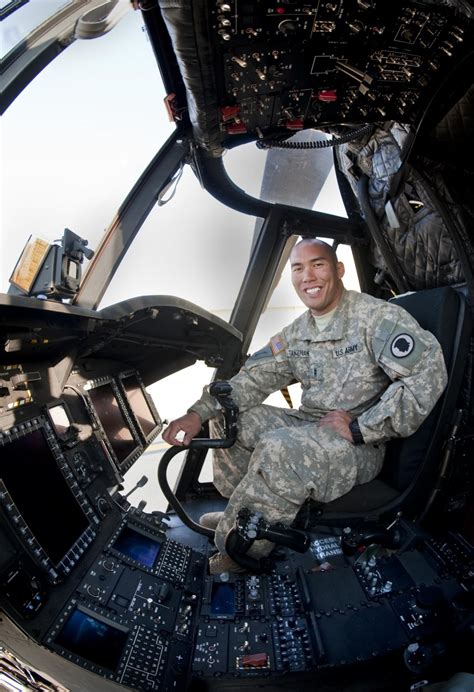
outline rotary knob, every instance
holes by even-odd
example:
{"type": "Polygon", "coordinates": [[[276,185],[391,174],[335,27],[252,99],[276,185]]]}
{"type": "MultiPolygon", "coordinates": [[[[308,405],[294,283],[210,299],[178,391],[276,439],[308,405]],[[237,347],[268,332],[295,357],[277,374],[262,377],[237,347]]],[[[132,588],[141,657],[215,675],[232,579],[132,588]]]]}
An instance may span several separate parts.
{"type": "Polygon", "coordinates": [[[101,593],[100,589],[96,586],[92,585],[88,585],[86,589],[87,593],[93,598],[99,598],[101,593]]]}
{"type": "Polygon", "coordinates": [[[297,28],[297,26],[295,22],[289,19],[284,19],[278,26],[278,30],[285,35],[290,35],[294,34],[297,28]]]}

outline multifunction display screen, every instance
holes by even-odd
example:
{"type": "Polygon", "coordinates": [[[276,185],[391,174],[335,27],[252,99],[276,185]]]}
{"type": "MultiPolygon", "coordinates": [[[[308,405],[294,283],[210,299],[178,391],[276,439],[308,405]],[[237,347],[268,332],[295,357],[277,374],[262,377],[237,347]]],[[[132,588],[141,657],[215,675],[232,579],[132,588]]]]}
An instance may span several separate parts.
{"type": "Polygon", "coordinates": [[[102,667],[112,670],[116,670],[130,631],[125,627],[77,607],[71,614],[55,640],[56,644],[85,659],[102,667]]]}
{"type": "Polygon", "coordinates": [[[19,513],[51,561],[57,565],[89,526],[88,520],[61,471],[48,443],[43,429],[37,429],[9,442],[0,449],[0,476],[19,513]]]}
{"type": "Polygon", "coordinates": [[[140,532],[129,526],[125,526],[111,548],[141,564],[149,568],[153,567],[161,549],[161,543],[157,541],[153,538],[140,532]]]}
{"type": "Polygon", "coordinates": [[[111,383],[107,383],[91,389],[88,392],[95,411],[119,464],[123,462],[135,451],[138,446],[130,426],[123,413],[121,407],[111,383]]]}
{"type": "Polygon", "coordinates": [[[132,375],[123,378],[122,381],[128,403],[146,439],[160,425],[160,421],[155,419],[155,415],[151,409],[141,385],[136,376],[132,375]]]}

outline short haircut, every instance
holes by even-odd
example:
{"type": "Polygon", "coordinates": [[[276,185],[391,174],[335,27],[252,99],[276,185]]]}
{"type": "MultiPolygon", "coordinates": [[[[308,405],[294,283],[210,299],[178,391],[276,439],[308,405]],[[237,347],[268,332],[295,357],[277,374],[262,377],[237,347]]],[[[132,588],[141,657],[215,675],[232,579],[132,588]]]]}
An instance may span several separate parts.
{"type": "Polygon", "coordinates": [[[316,238],[310,237],[304,237],[295,244],[292,251],[301,244],[306,243],[311,243],[317,245],[321,245],[327,248],[330,256],[333,260],[334,264],[337,264],[339,260],[338,259],[336,252],[330,244],[325,241],[316,238]]]}

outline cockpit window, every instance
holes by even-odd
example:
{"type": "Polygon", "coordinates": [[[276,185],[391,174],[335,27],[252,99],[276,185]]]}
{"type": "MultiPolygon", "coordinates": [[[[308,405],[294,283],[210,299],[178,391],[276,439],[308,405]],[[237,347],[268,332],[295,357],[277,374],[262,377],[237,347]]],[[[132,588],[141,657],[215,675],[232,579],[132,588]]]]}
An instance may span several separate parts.
{"type": "Polygon", "coordinates": [[[55,15],[64,8],[75,5],[77,0],[50,0],[46,1],[36,0],[0,0],[0,11],[2,19],[2,39],[0,49],[2,59],[22,42],[26,42],[31,34],[41,25],[55,15]]]}
{"type": "Polygon", "coordinates": [[[174,197],[164,206],[155,206],[145,221],[127,253],[126,260],[122,262],[103,299],[100,307],[137,295],[162,294],[173,295],[196,304],[227,321],[229,317],[245,273],[250,255],[255,223],[255,218],[235,211],[219,202],[201,187],[190,167],[186,166],[174,197]]]}
{"type": "MultiPolygon", "coordinates": [[[[129,12],[111,32],[96,40],[74,42],[19,95],[4,115],[3,245],[0,290],[7,290],[9,277],[31,233],[51,242],[61,237],[66,227],[88,241],[90,249],[96,249],[104,232],[134,183],[176,126],[169,122],[163,103],[165,92],[139,12],[129,12]]],[[[231,210],[204,191],[190,168],[186,166],[174,197],[164,206],[155,206],[136,237],[103,298],[100,308],[137,295],[169,294],[184,298],[228,321],[247,267],[256,227],[256,218],[231,210]]],[[[334,175],[330,174],[329,151],[292,152],[282,160],[278,152],[258,150],[253,142],[227,152],[223,162],[232,181],[252,196],[344,215],[334,175]],[[318,186],[304,191],[305,200],[295,198],[295,193],[301,194],[302,186],[293,182],[305,157],[306,165],[320,172],[318,186]]],[[[33,3],[37,10],[44,4],[51,13],[69,4],[67,2],[33,3]]],[[[30,2],[6,19],[19,18],[30,2]]],[[[318,140],[325,135],[312,133],[318,140]]]]}
{"type": "Polygon", "coordinates": [[[235,184],[246,192],[268,202],[276,202],[305,209],[319,209],[321,190],[328,194],[328,183],[334,191],[333,198],[329,204],[330,213],[346,216],[337,185],[333,185],[328,177],[333,170],[333,149],[329,146],[322,146],[330,141],[325,133],[311,129],[296,133],[284,143],[290,146],[308,145],[308,148],[280,148],[276,146],[266,149],[258,148],[259,141],[238,146],[227,151],[223,161],[229,176],[235,184]],[[310,148],[317,143],[321,148],[310,148]],[[338,209],[334,210],[334,203],[338,204],[338,209]],[[247,160],[247,165],[242,165],[243,160],[247,160]]]}
{"type": "MultiPolygon", "coordinates": [[[[65,227],[88,241],[90,248],[95,249],[119,207],[143,171],[176,127],[169,121],[163,102],[165,92],[150,42],[144,29],[141,13],[130,11],[108,34],[93,40],[76,40],[42,71],[17,97],[2,117],[3,154],[2,159],[2,247],[0,263],[0,291],[8,291],[11,273],[29,236],[36,235],[50,242],[62,237],[65,227]]],[[[31,6],[59,4],[35,2],[31,6]]]]}

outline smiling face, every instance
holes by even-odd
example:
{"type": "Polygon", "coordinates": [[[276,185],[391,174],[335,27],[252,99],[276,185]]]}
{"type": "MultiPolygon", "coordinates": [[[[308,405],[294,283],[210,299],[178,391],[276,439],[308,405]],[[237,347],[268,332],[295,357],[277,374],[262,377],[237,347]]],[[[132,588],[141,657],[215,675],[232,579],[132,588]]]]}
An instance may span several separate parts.
{"type": "Polygon", "coordinates": [[[337,306],[344,290],[342,279],[345,270],[343,263],[338,261],[331,247],[323,242],[311,239],[299,242],[294,248],[290,256],[292,283],[298,295],[306,307],[308,307],[314,315],[319,316],[331,311],[337,306]]]}

